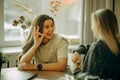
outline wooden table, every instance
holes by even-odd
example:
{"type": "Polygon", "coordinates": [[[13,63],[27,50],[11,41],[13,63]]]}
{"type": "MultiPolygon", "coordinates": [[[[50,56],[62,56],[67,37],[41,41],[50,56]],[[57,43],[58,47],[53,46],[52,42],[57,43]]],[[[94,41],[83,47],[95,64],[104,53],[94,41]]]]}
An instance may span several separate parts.
{"type": "MultiPolygon", "coordinates": [[[[49,71],[22,71],[18,70],[15,66],[15,68],[6,68],[1,70],[1,74],[0,77],[1,75],[1,80],[15,80],[11,77],[16,77],[20,75],[16,74],[17,73],[21,72],[26,73],[35,73],[38,75],[36,77],[31,80],[74,80],[74,79],[69,70],[67,70],[64,72],[49,71]],[[71,78],[72,79],[67,79],[67,78],[71,78]],[[8,74],[9,71],[9,76],[8,74]]],[[[26,77],[28,75],[24,74],[26,75],[22,75],[22,77],[26,77]]],[[[22,80],[20,78],[16,80],[22,80]]]]}

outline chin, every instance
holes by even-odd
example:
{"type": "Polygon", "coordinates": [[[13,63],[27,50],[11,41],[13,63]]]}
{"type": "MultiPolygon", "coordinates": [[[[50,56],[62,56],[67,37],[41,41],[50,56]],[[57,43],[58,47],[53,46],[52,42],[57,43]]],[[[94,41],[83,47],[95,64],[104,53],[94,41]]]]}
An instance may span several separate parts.
{"type": "Polygon", "coordinates": [[[47,38],[50,39],[52,39],[52,37],[47,38]]]}
{"type": "Polygon", "coordinates": [[[46,39],[52,39],[52,36],[46,36],[46,39]]]}

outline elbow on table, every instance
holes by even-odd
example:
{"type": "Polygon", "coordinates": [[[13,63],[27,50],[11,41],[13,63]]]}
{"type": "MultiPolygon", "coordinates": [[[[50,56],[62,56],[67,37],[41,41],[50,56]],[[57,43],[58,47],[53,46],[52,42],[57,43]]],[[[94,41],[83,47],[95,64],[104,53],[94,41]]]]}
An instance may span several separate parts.
{"type": "Polygon", "coordinates": [[[67,65],[65,66],[61,66],[58,71],[61,71],[62,72],[66,70],[67,65]]]}
{"type": "Polygon", "coordinates": [[[58,70],[61,72],[65,71],[65,68],[62,68],[58,70]]]}

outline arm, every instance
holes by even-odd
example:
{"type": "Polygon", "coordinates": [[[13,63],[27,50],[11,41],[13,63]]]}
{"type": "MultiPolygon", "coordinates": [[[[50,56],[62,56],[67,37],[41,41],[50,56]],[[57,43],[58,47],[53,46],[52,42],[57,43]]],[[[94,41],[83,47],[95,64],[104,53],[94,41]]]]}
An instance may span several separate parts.
{"type": "Polygon", "coordinates": [[[18,69],[21,70],[37,70],[37,64],[30,64],[31,61],[37,49],[37,47],[38,46],[34,45],[28,50],[28,52],[22,56],[19,62],[18,69]]]}
{"type": "Polygon", "coordinates": [[[99,48],[102,47],[97,44],[99,43],[95,43],[94,45],[94,42],[90,48],[89,52],[87,53],[83,63],[83,67],[82,65],[83,69],[82,67],[82,72],[87,72],[92,75],[101,75],[103,70],[104,70],[104,67],[105,69],[103,58],[105,57],[102,57],[102,55],[104,52],[102,54],[103,49],[99,48]]]}
{"type": "Polygon", "coordinates": [[[54,63],[42,64],[43,66],[42,70],[47,70],[60,71],[64,71],[66,69],[67,63],[67,58],[65,57],[63,57],[59,59],[57,63],[54,63]]]}
{"type": "Polygon", "coordinates": [[[37,65],[39,64],[30,64],[31,61],[33,57],[36,52],[37,49],[40,45],[43,39],[44,35],[44,34],[39,33],[39,27],[36,28],[35,26],[33,31],[35,32],[33,32],[34,36],[34,44],[24,55],[23,54],[19,60],[19,62],[18,69],[23,70],[37,70],[37,65]],[[29,66],[29,67],[28,68],[28,66],[29,66]]]}
{"type": "Polygon", "coordinates": [[[65,70],[67,66],[68,54],[68,42],[66,40],[62,39],[61,38],[60,43],[58,41],[57,45],[55,42],[56,46],[57,54],[56,52],[57,62],[54,63],[42,64],[43,66],[42,70],[48,70],[52,71],[50,70],[55,71],[64,71],[65,70]],[[59,44],[58,45],[58,43],[59,43],[59,44]]]}
{"type": "Polygon", "coordinates": [[[80,54],[85,54],[86,55],[91,45],[89,44],[85,45],[80,45],[77,50],[74,50],[73,53],[76,52],[78,52],[80,54]]]}
{"type": "MultiPolygon", "coordinates": [[[[59,62],[54,63],[42,64],[42,70],[56,71],[64,71],[67,65],[67,58],[65,57],[61,58],[57,61],[59,62]]],[[[17,69],[24,70],[38,70],[38,64],[37,64],[24,63],[20,64],[21,67],[17,69]],[[28,66],[29,66],[29,67],[28,68],[28,66]]]]}
{"type": "MultiPolygon", "coordinates": [[[[67,42],[63,40],[60,44],[56,45],[57,50],[57,54],[56,55],[58,60],[56,61],[58,62],[52,63],[42,64],[42,70],[46,70],[59,71],[64,71],[66,69],[67,63],[68,57],[67,59],[68,55],[67,57],[68,49],[68,43],[67,42]]],[[[21,66],[21,70],[38,70],[37,66],[39,65],[37,64],[24,63],[20,65],[23,65],[21,66]],[[23,66],[23,67],[22,68],[22,66],[23,66]],[[29,67],[28,68],[28,66],[29,66],[29,67]]]]}
{"type": "Polygon", "coordinates": [[[68,54],[68,42],[63,38],[59,41],[61,42],[57,42],[56,46],[57,52],[56,56],[57,58],[57,62],[55,63],[43,64],[43,70],[51,70],[60,71],[64,71],[65,70],[67,66],[68,54]]]}
{"type": "Polygon", "coordinates": [[[27,53],[22,56],[20,60],[20,64],[23,63],[30,63],[38,47],[35,45],[33,45],[28,51],[27,53]]]}
{"type": "Polygon", "coordinates": [[[20,60],[20,64],[23,63],[30,63],[31,60],[36,52],[37,49],[41,43],[43,39],[44,35],[44,34],[39,33],[39,26],[36,30],[36,27],[34,27],[34,45],[22,56],[20,60]],[[40,38],[40,36],[41,36],[41,37],[40,38]]]}
{"type": "MultiPolygon", "coordinates": [[[[85,79],[85,78],[90,76],[95,77],[99,77],[97,76],[101,74],[103,70],[103,68],[102,64],[103,66],[102,62],[103,62],[101,57],[95,47],[94,49],[92,48],[90,48],[90,50],[86,55],[84,62],[82,66],[82,68],[81,72],[76,75],[75,73],[74,77],[75,75],[75,79],[85,79]]],[[[92,79],[91,77],[90,79],[92,79]]]]}
{"type": "Polygon", "coordinates": [[[72,56],[72,61],[73,63],[75,68],[80,68],[80,65],[82,60],[81,59],[81,55],[77,52],[75,51],[73,55],[72,56]]]}
{"type": "Polygon", "coordinates": [[[80,45],[77,50],[75,50],[73,51],[72,60],[73,64],[74,62],[75,68],[80,68],[80,65],[82,61],[81,57],[81,53],[82,54],[86,55],[90,47],[90,45],[88,43],[87,45],[83,46],[85,45],[80,45]]]}

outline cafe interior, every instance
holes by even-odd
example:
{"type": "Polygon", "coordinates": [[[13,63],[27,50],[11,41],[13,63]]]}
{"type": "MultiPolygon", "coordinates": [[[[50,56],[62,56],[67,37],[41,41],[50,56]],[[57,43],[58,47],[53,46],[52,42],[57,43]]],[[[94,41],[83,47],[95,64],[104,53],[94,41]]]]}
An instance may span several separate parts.
{"type": "MultiPolygon", "coordinates": [[[[73,70],[75,66],[73,63],[71,58],[74,50],[78,49],[79,45],[82,44],[91,43],[95,41],[97,39],[95,39],[91,30],[91,21],[90,17],[91,13],[98,9],[105,8],[112,10],[116,15],[118,19],[118,26],[120,23],[120,11],[119,6],[120,0],[0,0],[0,51],[7,60],[7,62],[3,63],[1,67],[1,80],[75,80],[73,74],[73,70]],[[67,69],[65,72],[47,71],[22,71],[18,70],[18,55],[22,52],[22,48],[30,30],[31,24],[34,17],[39,14],[46,14],[50,16],[54,19],[55,23],[55,33],[58,33],[68,41],[68,54],[67,69]],[[23,20],[21,24],[20,21],[23,20]]],[[[34,59],[30,62],[35,63],[34,59]]],[[[82,59],[84,56],[83,54],[82,59]]],[[[119,29],[120,31],[120,26],[119,29]]]]}

